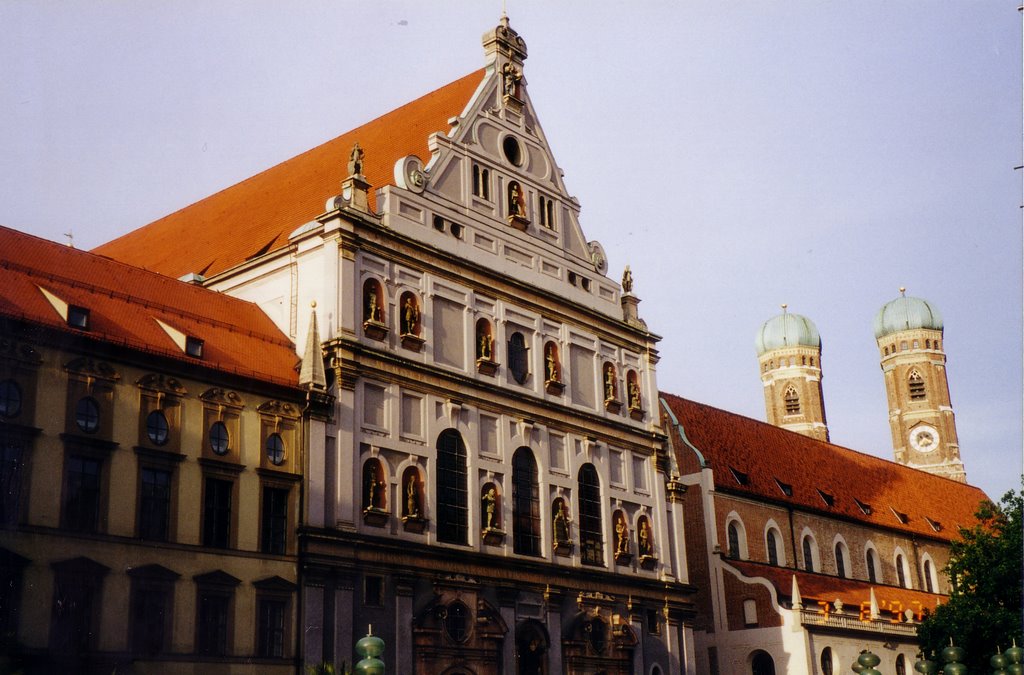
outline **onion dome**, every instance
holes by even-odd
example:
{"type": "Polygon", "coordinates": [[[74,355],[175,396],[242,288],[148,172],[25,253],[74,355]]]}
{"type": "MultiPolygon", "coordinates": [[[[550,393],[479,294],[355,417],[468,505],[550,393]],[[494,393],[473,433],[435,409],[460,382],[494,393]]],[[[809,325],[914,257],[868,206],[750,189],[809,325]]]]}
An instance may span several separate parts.
{"type": "Polygon", "coordinates": [[[758,357],[769,351],[786,347],[805,346],[820,349],[821,345],[820,335],[814,323],[809,319],[801,315],[786,312],[787,305],[783,305],[783,313],[770,319],[763,324],[757,333],[755,341],[758,357]]]}
{"type": "Polygon", "coordinates": [[[924,299],[904,296],[905,288],[900,288],[901,296],[885,304],[874,317],[874,332],[876,339],[901,331],[919,329],[943,330],[943,323],[941,315],[936,307],[924,299]]]}

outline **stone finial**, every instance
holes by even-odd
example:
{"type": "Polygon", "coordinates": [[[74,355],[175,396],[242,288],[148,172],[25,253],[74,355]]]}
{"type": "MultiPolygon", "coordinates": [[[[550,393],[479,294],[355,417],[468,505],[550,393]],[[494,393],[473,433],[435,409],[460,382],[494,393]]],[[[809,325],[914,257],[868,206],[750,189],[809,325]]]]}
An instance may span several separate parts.
{"type": "Polygon", "coordinates": [[[521,65],[527,57],[527,48],[525,42],[514,29],[510,28],[508,16],[503,14],[499,22],[498,26],[484,34],[482,40],[488,63],[494,62],[499,55],[506,61],[510,61],[521,65]]]}
{"type": "Polygon", "coordinates": [[[308,389],[326,390],[326,380],[315,308],[317,303],[313,302],[309,330],[307,336],[307,341],[301,364],[299,379],[300,385],[308,389]]]}

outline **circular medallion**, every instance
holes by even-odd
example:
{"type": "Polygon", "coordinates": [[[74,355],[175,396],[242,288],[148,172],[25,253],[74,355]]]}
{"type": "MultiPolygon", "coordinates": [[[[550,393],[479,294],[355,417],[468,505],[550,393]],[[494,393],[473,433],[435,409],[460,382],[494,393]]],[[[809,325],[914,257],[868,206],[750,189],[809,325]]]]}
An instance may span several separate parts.
{"type": "Polygon", "coordinates": [[[910,445],[916,450],[920,452],[929,452],[933,450],[938,446],[939,440],[939,432],[934,428],[927,425],[921,425],[916,427],[910,432],[909,439],[910,445]]]}
{"type": "Polygon", "coordinates": [[[591,255],[591,259],[596,271],[603,275],[607,273],[608,267],[607,258],[604,250],[601,244],[595,240],[588,243],[588,247],[591,255]]]}

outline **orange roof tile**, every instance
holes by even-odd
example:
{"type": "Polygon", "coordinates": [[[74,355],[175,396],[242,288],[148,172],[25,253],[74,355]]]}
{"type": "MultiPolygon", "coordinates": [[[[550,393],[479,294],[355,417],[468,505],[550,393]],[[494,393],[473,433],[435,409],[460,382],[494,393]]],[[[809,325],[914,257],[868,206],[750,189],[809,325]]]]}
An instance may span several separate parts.
{"type": "MultiPolygon", "coordinates": [[[[481,69],[334,139],[152,223],[95,248],[94,252],[176,278],[192,272],[210,277],[259,254],[286,246],[288,234],[323,213],[326,199],[340,193],[340,182],[347,176],[348,158],[356,141],[365,152],[363,174],[374,189],[394,183],[393,173],[396,160],[411,154],[429,162],[427,139],[432,133],[449,130],[448,119],[460,115],[484,76],[481,69]]],[[[375,208],[375,195],[370,194],[370,207],[375,208]]]]}
{"type": "Polygon", "coordinates": [[[944,602],[944,595],[922,591],[844,578],[748,561],[730,560],[726,562],[748,577],[764,577],[775,587],[778,596],[789,598],[792,592],[792,578],[795,573],[804,608],[814,609],[818,602],[833,602],[838,599],[848,608],[856,611],[862,604],[870,601],[870,593],[873,588],[879,609],[900,612],[910,609],[917,613],[926,608],[933,611],[939,602],[944,602]]]}
{"type": "Polygon", "coordinates": [[[100,256],[0,226],[0,289],[0,315],[124,346],[147,353],[169,357],[223,371],[287,385],[297,385],[298,378],[294,367],[298,359],[292,343],[255,304],[149,272],[100,256]],[[40,289],[44,289],[64,302],[90,310],[88,331],[70,327],[40,289]],[[183,334],[203,340],[203,359],[189,358],[156,321],[160,320],[183,334]]]}
{"type": "MultiPolygon", "coordinates": [[[[786,504],[847,519],[942,540],[950,540],[958,536],[958,527],[974,525],[977,506],[987,496],[978,488],[835,445],[810,438],[778,427],[663,392],[663,397],[680,423],[688,440],[701,452],[714,472],[716,489],[786,504]],[[787,496],[777,482],[789,485],[792,494],[787,496]],[[733,473],[746,474],[744,486],[733,473]],[[832,498],[833,504],[828,507],[821,493],[832,498]],[[906,516],[905,524],[895,515],[894,510],[906,516]],[[857,501],[869,508],[870,513],[863,512],[857,501]],[[929,520],[940,527],[939,532],[933,528],[929,520]]],[[[692,454],[672,429],[679,466],[692,465],[692,454]]]]}

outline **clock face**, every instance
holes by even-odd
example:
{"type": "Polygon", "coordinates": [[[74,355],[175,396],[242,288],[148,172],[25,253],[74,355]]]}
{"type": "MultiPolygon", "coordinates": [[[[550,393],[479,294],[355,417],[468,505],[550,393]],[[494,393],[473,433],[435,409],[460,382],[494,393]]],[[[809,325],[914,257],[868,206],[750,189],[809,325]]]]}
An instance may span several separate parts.
{"type": "Polygon", "coordinates": [[[910,445],[916,450],[920,452],[930,452],[938,447],[939,439],[939,432],[934,428],[927,425],[921,425],[916,427],[910,432],[909,439],[910,445]]]}

